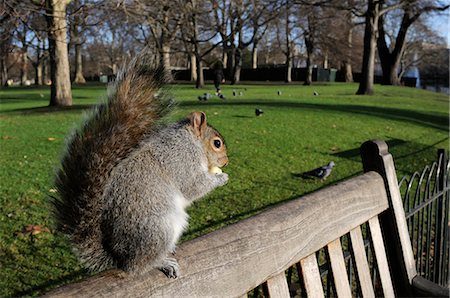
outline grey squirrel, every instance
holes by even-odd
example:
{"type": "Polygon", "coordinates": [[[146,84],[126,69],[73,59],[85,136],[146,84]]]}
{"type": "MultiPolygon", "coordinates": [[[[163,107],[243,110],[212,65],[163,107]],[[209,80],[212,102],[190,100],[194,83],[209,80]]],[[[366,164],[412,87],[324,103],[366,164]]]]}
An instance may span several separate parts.
{"type": "Polygon", "coordinates": [[[161,68],[153,67],[143,53],[121,71],[113,85],[109,87],[106,101],[95,108],[70,138],[59,169],[56,174],[55,183],[58,193],[52,200],[54,212],[58,229],[69,236],[81,261],[90,269],[97,271],[115,267],[133,274],[142,274],[153,268],[158,268],[169,277],[176,278],[179,274],[178,262],[171,256],[177,241],[186,227],[188,216],[184,209],[190,204],[228,181],[228,175],[219,169],[228,163],[226,147],[222,135],[208,124],[203,112],[193,112],[185,119],[173,124],[165,124],[165,118],[173,109],[173,101],[161,89],[166,80],[166,72],[161,68]]]}

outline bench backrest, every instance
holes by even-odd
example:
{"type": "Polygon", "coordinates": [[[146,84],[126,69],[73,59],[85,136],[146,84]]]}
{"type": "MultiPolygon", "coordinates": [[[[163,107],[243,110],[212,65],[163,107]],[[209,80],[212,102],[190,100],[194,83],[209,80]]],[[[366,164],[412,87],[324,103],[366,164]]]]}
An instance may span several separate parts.
{"type": "Polygon", "coordinates": [[[362,224],[368,224],[383,292],[386,297],[394,297],[394,282],[397,292],[402,292],[402,282],[410,283],[415,274],[414,260],[405,223],[401,218],[403,210],[392,160],[384,142],[369,142],[362,145],[364,168],[367,173],[294,200],[281,204],[252,217],[182,244],[176,254],[181,270],[181,276],[176,279],[168,279],[160,272],[155,270],[144,276],[128,278],[113,270],[107,271],[79,283],[68,285],[50,292],[49,296],[71,296],[146,297],[150,296],[161,297],[241,297],[265,281],[270,297],[289,297],[289,291],[284,270],[299,262],[305,288],[309,297],[323,297],[323,289],[316,254],[319,249],[327,247],[336,291],[339,297],[351,297],[351,288],[344,260],[340,237],[349,233],[361,291],[364,297],[375,297],[361,229],[362,224]],[[389,256],[391,249],[386,246],[386,230],[391,236],[392,245],[404,245],[410,248],[397,247],[394,251],[397,264],[393,264],[389,256]],[[390,278],[395,274],[402,274],[399,280],[390,278]],[[380,222],[385,225],[383,234],[380,222]],[[401,266],[393,271],[391,266],[401,266]]]}

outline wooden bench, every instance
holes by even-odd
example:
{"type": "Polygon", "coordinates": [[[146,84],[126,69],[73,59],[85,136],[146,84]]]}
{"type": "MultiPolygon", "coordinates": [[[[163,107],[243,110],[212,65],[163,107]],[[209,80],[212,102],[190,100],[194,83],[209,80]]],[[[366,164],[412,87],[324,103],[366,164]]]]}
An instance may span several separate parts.
{"type": "Polygon", "coordinates": [[[385,297],[404,296],[448,296],[448,290],[424,279],[417,275],[413,253],[407,228],[392,156],[388,153],[386,143],[379,141],[368,141],[361,146],[362,160],[365,173],[338,184],[274,207],[257,215],[180,245],[176,256],[181,267],[181,276],[176,279],[168,279],[160,272],[155,270],[144,276],[125,278],[115,270],[106,271],[83,281],[58,288],[46,294],[53,297],[88,296],[126,297],[246,297],[247,293],[259,285],[264,284],[270,297],[290,297],[285,270],[298,263],[308,297],[324,297],[316,252],[326,246],[329,255],[335,290],[338,297],[352,297],[352,291],[347,272],[340,237],[348,233],[356,265],[357,279],[363,297],[376,297],[363,240],[361,225],[368,226],[383,292],[385,297]]]}

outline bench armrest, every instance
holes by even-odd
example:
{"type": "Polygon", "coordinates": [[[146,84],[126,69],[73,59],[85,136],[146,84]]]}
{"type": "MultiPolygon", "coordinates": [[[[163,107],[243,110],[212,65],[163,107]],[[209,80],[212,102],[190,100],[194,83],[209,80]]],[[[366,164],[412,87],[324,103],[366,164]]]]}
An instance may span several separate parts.
{"type": "Polygon", "coordinates": [[[415,294],[415,295],[425,297],[449,297],[450,293],[450,289],[445,288],[437,284],[422,277],[417,275],[413,278],[412,283],[412,287],[415,294]]]}

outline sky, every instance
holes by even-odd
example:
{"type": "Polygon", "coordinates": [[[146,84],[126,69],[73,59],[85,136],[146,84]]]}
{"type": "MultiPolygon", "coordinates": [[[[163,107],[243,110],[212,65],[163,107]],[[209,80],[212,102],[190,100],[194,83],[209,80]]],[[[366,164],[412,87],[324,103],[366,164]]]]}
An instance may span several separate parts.
{"type": "Polygon", "coordinates": [[[438,34],[445,38],[447,44],[447,48],[450,48],[450,11],[448,8],[448,10],[441,14],[434,16],[431,19],[431,25],[438,34]]]}

